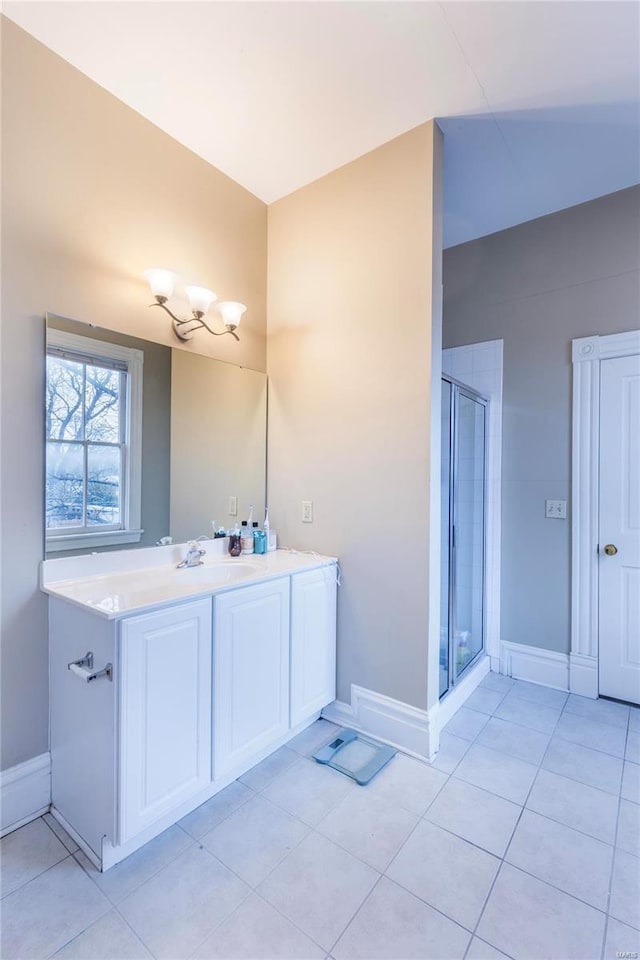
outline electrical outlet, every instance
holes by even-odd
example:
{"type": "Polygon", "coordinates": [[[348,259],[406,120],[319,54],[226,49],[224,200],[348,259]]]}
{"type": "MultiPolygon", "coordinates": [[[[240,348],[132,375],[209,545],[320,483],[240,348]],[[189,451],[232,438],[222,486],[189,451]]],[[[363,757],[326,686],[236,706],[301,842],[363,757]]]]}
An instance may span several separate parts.
{"type": "Polygon", "coordinates": [[[238,516],[238,500],[237,496],[229,496],[228,512],[230,516],[238,516]]]}
{"type": "Polygon", "coordinates": [[[567,500],[545,500],[545,518],[566,519],[567,517],[567,500]]]}
{"type": "Polygon", "coordinates": [[[302,522],[307,523],[313,523],[313,501],[302,501],[302,522]]]}

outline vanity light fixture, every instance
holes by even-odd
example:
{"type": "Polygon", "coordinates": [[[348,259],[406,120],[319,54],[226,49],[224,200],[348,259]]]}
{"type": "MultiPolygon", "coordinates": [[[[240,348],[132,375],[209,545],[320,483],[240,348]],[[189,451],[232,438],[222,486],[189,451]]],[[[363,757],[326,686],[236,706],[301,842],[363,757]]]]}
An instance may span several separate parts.
{"type": "Polygon", "coordinates": [[[150,306],[159,306],[171,317],[174,331],[179,339],[183,341],[189,340],[197,329],[204,328],[213,335],[218,336],[229,333],[239,342],[236,330],[246,309],[244,304],[233,301],[218,301],[216,293],[206,288],[197,286],[186,286],[185,289],[193,317],[181,320],[166,306],[167,300],[171,297],[177,277],[169,270],[158,268],[151,268],[144,272],[155,301],[150,306]],[[212,306],[217,311],[226,327],[225,331],[215,331],[204,318],[212,306]]]}

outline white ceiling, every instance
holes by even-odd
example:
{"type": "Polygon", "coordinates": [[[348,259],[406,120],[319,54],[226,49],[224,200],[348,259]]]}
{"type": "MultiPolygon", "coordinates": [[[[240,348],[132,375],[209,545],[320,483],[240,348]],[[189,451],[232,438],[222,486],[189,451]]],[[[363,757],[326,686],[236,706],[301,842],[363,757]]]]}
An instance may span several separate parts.
{"type": "Polygon", "coordinates": [[[3,12],[82,72],[268,203],[275,200],[430,118],[438,117],[445,132],[445,245],[456,244],[621,188],[640,181],[639,6],[628,0],[548,2],[300,2],[74,2],[5,0],[3,12]]]}

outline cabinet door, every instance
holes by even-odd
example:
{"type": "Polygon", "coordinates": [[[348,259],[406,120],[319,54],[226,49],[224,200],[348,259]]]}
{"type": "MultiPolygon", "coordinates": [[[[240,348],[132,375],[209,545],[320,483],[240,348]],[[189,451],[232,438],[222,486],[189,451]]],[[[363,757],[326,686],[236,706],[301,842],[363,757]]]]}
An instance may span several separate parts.
{"type": "Polygon", "coordinates": [[[336,673],[336,569],[334,565],[305,573],[297,574],[292,577],[291,630],[291,726],[294,727],[320,710],[335,699],[336,673]]]}
{"type": "Polygon", "coordinates": [[[214,723],[215,735],[214,769],[216,779],[234,770],[286,733],[289,727],[289,578],[283,578],[219,595],[215,599],[215,666],[214,723]]]}
{"type": "Polygon", "coordinates": [[[122,622],[120,638],[121,675],[120,782],[120,843],[124,842],[207,787],[211,779],[211,599],[205,599],[183,604],[158,612],[127,619],[122,622]]]}

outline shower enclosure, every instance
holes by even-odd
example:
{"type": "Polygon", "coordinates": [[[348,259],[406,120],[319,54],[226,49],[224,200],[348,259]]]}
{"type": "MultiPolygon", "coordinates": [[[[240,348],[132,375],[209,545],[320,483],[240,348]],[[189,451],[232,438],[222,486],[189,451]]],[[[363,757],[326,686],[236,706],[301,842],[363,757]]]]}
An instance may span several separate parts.
{"type": "Polygon", "coordinates": [[[441,623],[440,646],[440,697],[447,693],[462,675],[476,660],[484,650],[486,449],[486,400],[475,391],[447,376],[442,377],[441,540],[441,623]]]}

